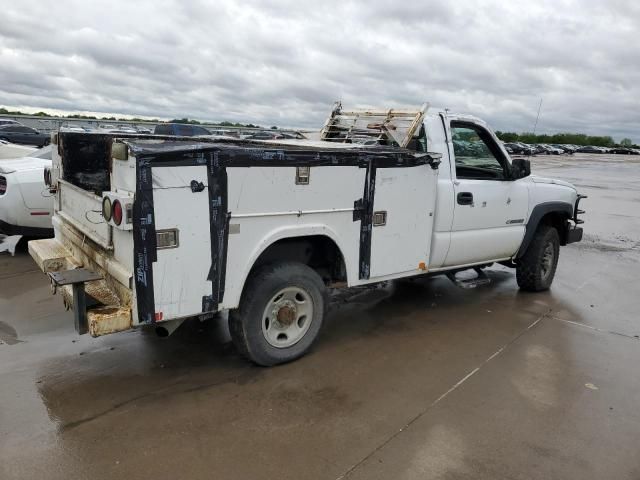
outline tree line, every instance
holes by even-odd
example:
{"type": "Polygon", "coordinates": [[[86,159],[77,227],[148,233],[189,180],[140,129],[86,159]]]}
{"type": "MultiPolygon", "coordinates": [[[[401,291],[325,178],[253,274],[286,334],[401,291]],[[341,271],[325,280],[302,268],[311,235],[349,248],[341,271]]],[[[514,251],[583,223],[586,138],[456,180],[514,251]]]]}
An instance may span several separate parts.
{"type": "Polygon", "coordinates": [[[624,138],[617,144],[611,136],[594,136],[578,133],[537,134],[528,132],[522,133],[495,131],[498,138],[504,142],[520,142],[528,144],[535,144],[539,143],[548,144],[567,144],[585,146],[589,145],[592,146],[613,147],[618,145],[631,147],[634,146],[632,140],[628,138],[624,138]]]}

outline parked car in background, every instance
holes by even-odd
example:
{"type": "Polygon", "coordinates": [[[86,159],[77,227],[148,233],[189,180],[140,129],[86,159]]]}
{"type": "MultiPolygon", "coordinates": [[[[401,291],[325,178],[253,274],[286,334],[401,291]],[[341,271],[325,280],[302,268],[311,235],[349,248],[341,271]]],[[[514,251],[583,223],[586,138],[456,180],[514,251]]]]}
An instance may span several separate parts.
{"type": "Polygon", "coordinates": [[[534,149],[532,146],[525,144],[521,142],[508,142],[504,144],[507,151],[511,150],[510,154],[511,153],[518,155],[531,155],[534,153],[534,149]]]}
{"type": "Polygon", "coordinates": [[[114,125],[104,124],[99,126],[99,131],[105,133],[115,133],[136,134],[139,132],[132,127],[127,125],[114,125]]]}
{"type": "Polygon", "coordinates": [[[14,120],[6,119],[0,119],[0,126],[9,125],[22,125],[21,123],[14,120]]]}
{"type": "Polygon", "coordinates": [[[540,152],[550,155],[550,154],[557,155],[562,154],[565,152],[563,150],[559,148],[552,145],[546,144],[540,144],[538,145],[542,148],[543,152],[540,152]]]}
{"type": "Polygon", "coordinates": [[[535,148],[531,145],[520,142],[516,143],[521,147],[523,156],[524,155],[534,155],[535,153],[535,148]]]}
{"type": "Polygon", "coordinates": [[[640,152],[637,150],[631,148],[625,147],[615,147],[617,148],[610,149],[608,153],[619,154],[632,155],[636,155],[640,154],[640,152]]]}
{"type": "Polygon", "coordinates": [[[551,145],[551,146],[560,150],[565,154],[572,154],[575,152],[575,148],[571,147],[573,146],[566,145],[556,144],[551,145]]]}
{"type": "Polygon", "coordinates": [[[577,149],[577,152],[582,153],[591,153],[600,154],[605,153],[600,147],[590,146],[584,146],[577,149]]]}
{"type": "Polygon", "coordinates": [[[45,237],[52,236],[53,230],[51,221],[53,210],[53,199],[44,181],[44,167],[51,167],[52,146],[50,145],[39,150],[35,150],[28,156],[0,160],[0,233],[8,235],[24,235],[34,237],[45,237]]]}
{"type": "Polygon", "coordinates": [[[518,144],[514,142],[506,142],[508,143],[504,143],[504,146],[507,151],[507,152],[515,154],[523,154],[523,148],[518,144]]]}
{"type": "Polygon", "coordinates": [[[298,133],[294,133],[280,132],[276,130],[268,130],[254,133],[244,138],[247,139],[262,140],[270,140],[293,139],[301,139],[306,138],[298,133]]]}
{"type": "Polygon", "coordinates": [[[206,128],[197,125],[173,123],[155,125],[154,134],[159,135],[188,136],[208,136],[213,134],[206,128]]]}
{"type": "Polygon", "coordinates": [[[4,140],[13,143],[29,145],[34,145],[40,147],[50,144],[50,135],[38,132],[38,131],[32,128],[21,125],[8,124],[8,125],[0,126],[0,140],[4,140]]]}
{"type": "Polygon", "coordinates": [[[89,130],[79,125],[75,124],[63,124],[60,128],[59,130],[70,132],[85,133],[89,130]]]}
{"type": "Polygon", "coordinates": [[[153,131],[149,128],[145,126],[142,126],[138,125],[134,127],[137,132],[137,133],[144,134],[151,134],[152,132],[153,131]]]}

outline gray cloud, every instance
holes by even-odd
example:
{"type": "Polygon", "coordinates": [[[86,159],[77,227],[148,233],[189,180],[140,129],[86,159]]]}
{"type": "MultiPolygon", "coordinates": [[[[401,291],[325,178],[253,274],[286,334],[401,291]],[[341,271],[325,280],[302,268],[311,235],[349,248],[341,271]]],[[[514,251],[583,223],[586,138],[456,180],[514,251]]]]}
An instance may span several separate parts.
{"type": "Polygon", "coordinates": [[[25,0],[4,4],[0,31],[0,104],[166,117],[185,116],[211,120],[230,120],[307,127],[320,126],[336,98],[351,106],[416,105],[424,101],[486,118],[496,129],[522,131],[532,129],[539,98],[544,99],[539,131],[576,131],[640,139],[640,121],[636,99],[640,98],[640,53],[636,38],[640,20],[640,5],[630,0],[543,0],[536,2],[470,1],[439,1],[404,3],[380,1],[266,2],[152,0],[131,2],[117,0],[89,2],[61,0],[52,7],[35,0],[25,0]]]}

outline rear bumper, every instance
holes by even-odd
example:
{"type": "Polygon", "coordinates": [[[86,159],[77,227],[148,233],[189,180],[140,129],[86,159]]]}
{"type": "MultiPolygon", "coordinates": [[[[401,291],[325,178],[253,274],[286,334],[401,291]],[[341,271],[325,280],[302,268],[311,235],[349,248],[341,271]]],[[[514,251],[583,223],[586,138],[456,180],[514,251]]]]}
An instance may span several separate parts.
{"type": "Polygon", "coordinates": [[[62,282],[52,277],[54,285],[54,294],[57,289],[62,295],[65,305],[73,309],[73,316],[76,329],[79,334],[88,333],[94,337],[127,330],[133,328],[132,315],[130,304],[130,295],[122,295],[122,288],[114,288],[116,283],[113,277],[97,263],[84,261],[74,256],[72,251],[55,238],[50,239],[35,240],[28,243],[29,253],[43,272],[50,274],[56,272],[62,274],[79,271],[80,267],[86,267],[86,272],[96,273],[86,278],[81,277],[75,281],[62,282]]]}

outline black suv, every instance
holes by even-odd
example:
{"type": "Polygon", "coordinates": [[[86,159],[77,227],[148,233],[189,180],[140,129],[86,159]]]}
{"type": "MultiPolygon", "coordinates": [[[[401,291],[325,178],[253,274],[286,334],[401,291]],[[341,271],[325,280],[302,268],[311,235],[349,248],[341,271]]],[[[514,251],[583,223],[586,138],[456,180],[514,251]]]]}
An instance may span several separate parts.
{"type": "Polygon", "coordinates": [[[0,126],[0,140],[4,140],[12,143],[21,144],[34,145],[40,147],[50,144],[50,135],[38,132],[38,131],[32,128],[21,125],[8,124],[10,125],[6,125],[0,126]]]}

